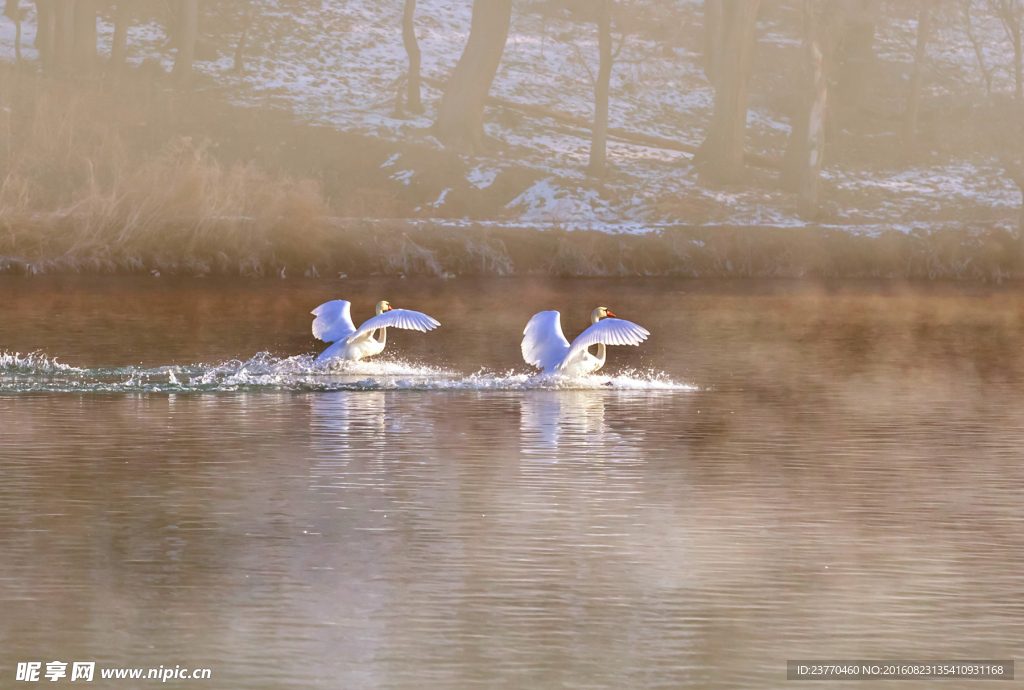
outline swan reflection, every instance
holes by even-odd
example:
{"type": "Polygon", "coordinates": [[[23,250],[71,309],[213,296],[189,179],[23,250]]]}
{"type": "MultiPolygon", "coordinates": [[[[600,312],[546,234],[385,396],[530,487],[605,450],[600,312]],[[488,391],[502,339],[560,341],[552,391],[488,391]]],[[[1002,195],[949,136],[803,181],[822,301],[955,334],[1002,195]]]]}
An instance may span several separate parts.
{"type": "Polygon", "coordinates": [[[579,449],[586,450],[613,442],[618,434],[607,427],[605,420],[606,391],[583,390],[579,391],[533,391],[524,395],[521,402],[520,435],[524,454],[547,456],[554,460],[551,451],[579,449]]]}
{"type": "Polygon", "coordinates": [[[434,432],[430,413],[417,406],[415,400],[383,391],[338,391],[311,396],[310,417],[311,447],[336,461],[364,457],[380,462],[386,456],[422,449],[423,439],[431,438],[434,432]]]}
{"type": "Polygon", "coordinates": [[[364,446],[368,441],[374,442],[383,437],[385,430],[386,399],[383,391],[341,391],[316,395],[311,398],[311,418],[310,422],[314,445],[321,444],[338,449],[349,449],[354,441],[360,446],[364,446]]]}

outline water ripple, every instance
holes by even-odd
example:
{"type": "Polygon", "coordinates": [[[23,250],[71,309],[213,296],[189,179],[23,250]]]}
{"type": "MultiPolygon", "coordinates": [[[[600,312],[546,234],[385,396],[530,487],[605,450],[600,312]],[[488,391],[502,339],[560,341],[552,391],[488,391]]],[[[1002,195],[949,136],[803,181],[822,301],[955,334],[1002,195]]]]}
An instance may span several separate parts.
{"type": "Polygon", "coordinates": [[[282,391],[399,390],[597,390],[601,389],[679,391],[696,390],[695,386],[674,381],[662,372],[626,370],[616,374],[571,378],[555,375],[481,371],[468,375],[446,369],[396,360],[318,364],[308,355],[281,358],[262,351],[246,361],[236,359],[214,364],[175,365],[155,367],[80,368],[61,363],[39,351],[27,354],[0,352],[0,394],[48,392],[109,393],[194,393],[271,390],[282,391]]]}

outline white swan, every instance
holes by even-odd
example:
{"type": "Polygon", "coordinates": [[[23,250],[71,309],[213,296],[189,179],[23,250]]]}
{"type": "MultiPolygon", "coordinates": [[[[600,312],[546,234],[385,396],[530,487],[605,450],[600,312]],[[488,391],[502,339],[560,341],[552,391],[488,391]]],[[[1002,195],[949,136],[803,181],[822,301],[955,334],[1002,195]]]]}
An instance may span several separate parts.
{"type": "Polygon", "coordinates": [[[560,323],[560,313],[556,311],[543,311],[532,317],[524,332],[522,351],[525,361],[547,373],[557,373],[568,376],[579,376],[594,373],[604,365],[606,360],[606,345],[638,345],[650,335],[647,330],[631,322],[619,319],[605,307],[598,307],[591,314],[592,325],[576,338],[571,345],[564,336],[560,323]],[[589,353],[589,346],[598,345],[596,357],[589,353]]]}
{"type": "Polygon", "coordinates": [[[311,312],[315,317],[312,326],[313,335],[320,340],[334,344],[316,358],[317,363],[335,359],[358,360],[378,354],[384,349],[386,341],[386,328],[391,327],[428,332],[441,324],[428,315],[415,311],[392,308],[389,302],[381,301],[376,306],[376,315],[366,321],[357,329],[351,318],[351,303],[344,300],[334,300],[322,304],[311,312]],[[379,328],[380,338],[375,339],[374,334],[379,328]]]}

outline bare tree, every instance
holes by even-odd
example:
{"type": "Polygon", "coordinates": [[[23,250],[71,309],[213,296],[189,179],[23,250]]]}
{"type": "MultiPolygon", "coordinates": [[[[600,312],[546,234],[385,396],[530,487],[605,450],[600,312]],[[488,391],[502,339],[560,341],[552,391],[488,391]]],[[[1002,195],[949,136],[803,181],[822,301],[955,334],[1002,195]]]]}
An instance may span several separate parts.
{"type": "Polygon", "coordinates": [[[991,97],[994,73],[993,67],[987,65],[982,45],[974,31],[972,11],[977,0],[963,0],[963,11],[964,29],[968,39],[972,46],[978,68],[985,87],[986,99],[991,97]]]}
{"type": "Polygon", "coordinates": [[[849,124],[858,124],[863,122],[863,112],[868,104],[872,102],[871,86],[873,82],[876,61],[875,46],[876,27],[874,5],[867,3],[847,3],[848,15],[844,27],[841,42],[836,54],[834,70],[835,76],[833,87],[837,99],[843,107],[842,114],[849,115],[849,124]]]}
{"type": "Polygon", "coordinates": [[[243,29],[238,42],[234,56],[233,67],[233,71],[238,74],[244,74],[244,53],[250,32],[254,19],[254,10],[252,0],[244,0],[242,8],[243,29]]]}
{"type": "Polygon", "coordinates": [[[721,23],[717,40],[718,54],[714,61],[715,87],[715,99],[713,116],[705,138],[694,158],[702,179],[715,183],[728,183],[738,181],[744,173],[744,153],[748,99],[748,84],[752,68],[756,37],[756,23],[760,0],[732,0],[722,4],[721,23]]]}
{"type": "Polygon", "coordinates": [[[54,61],[58,68],[63,69],[70,67],[72,58],[72,50],[74,39],[74,0],[54,0],[55,4],[54,42],[54,61]]]}
{"type": "Polygon", "coordinates": [[[406,107],[408,111],[418,114],[424,111],[421,98],[421,53],[416,36],[414,20],[416,5],[416,0],[405,0],[402,24],[403,43],[409,59],[409,65],[407,77],[407,88],[406,107]]]}
{"type": "MultiPolygon", "coordinates": [[[[1020,0],[964,0],[963,9],[965,30],[974,50],[976,65],[986,89],[983,129],[989,134],[990,144],[1007,176],[1011,179],[1024,196],[1024,98],[1022,94],[1022,61],[1021,38],[1024,9],[1020,0]],[[1014,96],[1012,100],[991,92],[995,68],[986,62],[982,41],[974,32],[972,10],[984,5],[999,21],[1014,50],[1014,96]]],[[[1018,251],[1024,254],[1024,205],[1018,223],[1018,251]]]]}
{"type": "Polygon", "coordinates": [[[919,0],[919,5],[914,65],[908,88],[907,100],[902,124],[904,145],[908,145],[912,143],[917,133],[917,129],[923,78],[926,65],[928,36],[930,29],[932,5],[932,0],[919,0]]]}
{"type": "Polygon", "coordinates": [[[114,34],[112,42],[110,62],[113,69],[119,69],[125,65],[127,57],[127,35],[130,22],[133,0],[117,0],[116,8],[114,34]]]}
{"type": "Polygon", "coordinates": [[[75,0],[73,13],[74,29],[73,56],[76,69],[90,71],[95,65],[97,54],[97,9],[95,0],[75,0]]]}
{"type": "Polygon", "coordinates": [[[998,17],[1006,35],[1012,45],[1014,53],[1014,72],[1015,98],[1020,102],[1024,97],[1024,45],[1022,45],[1022,32],[1024,21],[1024,0],[988,0],[989,5],[994,13],[998,17]]]}
{"type": "Polygon", "coordinates": [[[501,61],[511,22],[512,0],[474,0],[470,35],[462,55],[446,87],[433,129],[435,135],[444,145],[467,152],[481,151],[484,146],[483,114],[486,98],[501,61]]]}
{"type": "Polygon", "coordinates": [[[818,212],[821,173],[825,150],[825,123],[829,80],[833,59],[841,38],[845,12],[842,4],[833,0],[803,0],[804,34],[803,44],[804,62],[798,91],[800,100],[784,159],[781,180],[784,187],[799,194],[799,209],[802,215],[813,216],[818,212]]]}
{"type": "Polygon", "coordinates": [[[34,44],[39,53],[42,67],[44,71],[50,71],[55,63],[56,17],[56,6],[57,0],[36,0],[37,16],[37,31],[34,44]]]}
{"type": "Polygon", "coordinates": [[[612,0],[597,0],[598,11],[597,18],[600,61],[598,74],[595,83],[595,110],[588,169],[588,174],[599,178],[605,176],[607,159],[607,135],[610,93],[610,83],[614,58],[612,45],[611,12],[612,0]]]}
{"type": "Polygon", "coordinates": [[[706,78],[713,85],[716,81],[717,71],[721,53],[721,36],[723,16],[723,0],[705,0],[703,6],[704,28],[704,48],[703,52],[704,64],[703,70],[706,78]]]}
{"type": "Polygon", "coordinates": [[[14,44],[16,61],[20,62],[22,60],[21,47],[21,36],[22,32],[21,21],[21,13],[19,0],[7,0],[5,6],[4,13],[15,25],[15,42],[14,44]]]}
{"type": "Polygon", "coordinates": [[[176,40],[177,50],[172,75],[179,84],[186,87],[191,80],[198,30],[198,0],[178,0],[179,4],[177,10],[178,14],[176,18],[177,33],[176,40]]]}
{"type": "MultiPolygon", "coordinates": [[[[1024,120],[1021,101],[1005,98],[993,99],[988,101],[983,124],[988,134],[992,149],[996,154],[1005,173],[1014,183],[1024,198],[1024,120]]],[[[1024,206],[1022,206],[1018,222],[1018,250],[1024,252],[1024,206]]]]}

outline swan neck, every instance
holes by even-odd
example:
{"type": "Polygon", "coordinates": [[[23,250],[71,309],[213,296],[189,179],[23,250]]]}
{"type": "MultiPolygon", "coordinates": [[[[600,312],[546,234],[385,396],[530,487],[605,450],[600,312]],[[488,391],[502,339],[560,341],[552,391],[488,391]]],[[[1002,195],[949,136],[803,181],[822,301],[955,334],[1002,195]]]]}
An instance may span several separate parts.
{"type": "Polygon", "coordinates": [[[600,314],[600,307],[592,311],[591,317],[591,321],[592,325],[598,323],[601,317],[600,314]]]}
{"type": "Polygon", "coordinates": [[[388,328],[384,327],[379,329],[380,336],[378,342],[383,346],[386,342],[386,332],[388,328]]]}
{"type": "Polygon", "coordinates": [[[597,368],[599,369],[605,365],[606,359],[606,346],[603,342],[598,344],[597,353],[598,364],[597,368]]]}

